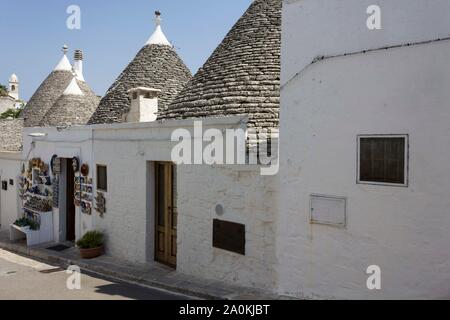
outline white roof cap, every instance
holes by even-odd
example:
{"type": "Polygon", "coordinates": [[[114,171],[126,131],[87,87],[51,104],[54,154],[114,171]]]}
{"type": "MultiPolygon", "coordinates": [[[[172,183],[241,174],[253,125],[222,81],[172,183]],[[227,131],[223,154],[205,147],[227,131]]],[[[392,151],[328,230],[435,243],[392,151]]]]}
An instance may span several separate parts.
{"type": "Polygon", "coordinates": [[[16,74],[14,72],[10,77],[9,82],[18,82],[18,78],[16,74]]]}
{"type": "Polygon", "coordinates": [[[84,95],[84,94],[78,85],[77,82],[76,78],[73,78],[69,85],[65,90],[63,93],[63,95],[84,95]]]}
{"type": "Polygon", "coordinates": [[[67,45],[64,45],[62,50],[64,54],[62,58],[58,64],[54,69],[54,71],[72,71],[72,67],[66,55],[68,49],[67,45]]]}
{"type": "Polygon", "coordinates": [[[161,27],[161,20],[162,22],[161,16],[160,18],[161,14],[159,11],[155,12],[156,16],[155,19],[156,29],[149,39],[146,43],[146,45],[153,45],[151,44],[159,45],[163,45],[172,46],[164,34],[161,27]]]}

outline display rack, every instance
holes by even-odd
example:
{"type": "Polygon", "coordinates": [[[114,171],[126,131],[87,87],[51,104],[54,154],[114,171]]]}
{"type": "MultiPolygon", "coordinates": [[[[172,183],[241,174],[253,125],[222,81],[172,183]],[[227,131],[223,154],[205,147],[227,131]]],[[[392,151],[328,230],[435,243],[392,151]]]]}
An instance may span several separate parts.
{"type": "Polygon", "coordinates": [[[23,216],[24,217],[36,223],[36,230],[32,230],[29,226],[22,227],[14,224],[10,225],[10,239],[14,241],[25,238],[28,246],[36,245],[53,241],[53,214],[52,210],[53,190],[51,179],[49,175],[48,166],[43,163],[40,159],[34,159],[29,162],[28,170],[26,170],[24,165],[22,169],[22,174],[19,179],[19,195],[22,200],[23,216]]]}

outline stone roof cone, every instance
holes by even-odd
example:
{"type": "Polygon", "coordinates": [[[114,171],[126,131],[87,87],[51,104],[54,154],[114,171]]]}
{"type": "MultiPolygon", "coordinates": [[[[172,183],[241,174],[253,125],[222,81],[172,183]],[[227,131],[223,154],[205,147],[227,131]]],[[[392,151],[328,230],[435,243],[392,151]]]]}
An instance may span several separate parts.
{"type": "Polygon", "coordinates": [[[255,0],[246,12],[239,20],[204,65],[171,104],[168,109],[160,114],[160,120],[211,117],[220,117],[234,115],[249,115],[249,127],[268,128],[277,128],[279,123],[280,85],[281,25],[281,18],[282,0],[255,0]]]}
{"type": "Polygon", "coordinates": [[[57,126],[80,125],[86,124],[95,110],[99,102],[97,97],[93,97],[88,91],[84,90],[85,92],[80,88],[80,81],[74,76],[69,84],[62,94],[55,103],[48,111],[40,123],[40,126],[46,126],[53,127],[57,126]]]}
{"type": "MultiPolygon", "coordinates": [[[[23,118],[25,127],[36,127],[44,125],[48,125],[48,121],[44,119],[48,114],[49,111],[63,94],[68,87],[74,81],[74,71],[67,56],[68,48],[65,44],[62,49],[63,53],[63,56],[58,64],[33,95],[23,111],[22,110],[21,118],[23,118]]],[[[97,105],[99,99],[87,84],[86,82],[80,80],[76,80],[78,86],[89,101],[97,101],[97,105]]]]}
{"type": "Polygon", "coordinates": [[[90,124],[107,123],[115,123],[123,121],[123,116],[129,112],[131,103],[128,93],[129,90],[139,87],[143,87],[161,90],[158,100],[158,106],[159,110],[164,110],[192,77],[191,73],[184,63],[180,58],[162,31],[160,13],[156,11],[156,29],[150,38],[147,42],[116,80],[102,99],[95,113],[89,122],[90,124]]]}
{"type": "Polygon", "coordinates": [[[63,48],[63,57],[51,73],[44,81],[33,95],[20,116],[24,119],[24,127],[33,127],[38,126],[47,112],[53,105],[68,85],[73,77],[72,72],[72,67],[67,57],[67,47],[66,44],[63,48]]]}

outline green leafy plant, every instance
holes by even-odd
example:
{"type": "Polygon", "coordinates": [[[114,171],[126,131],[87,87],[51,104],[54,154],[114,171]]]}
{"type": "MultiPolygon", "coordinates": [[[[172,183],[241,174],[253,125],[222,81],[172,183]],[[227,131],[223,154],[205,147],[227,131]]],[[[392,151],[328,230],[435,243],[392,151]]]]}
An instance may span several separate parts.
{"type": "Polygon", "coordinates": [[[25,218],[21,218],[15,221],[14,224],[15,225],[19,227],[30,227],[30,229],[34,231],[39,229],[39,225],[36,221],[23,217],[25,218]]]}
{"type": "Polygon", "coordinates": [[[76,243],[77,246],[82,249],[91,249],[101,247],[103,244],[103,235],[104,234],[99,231],[89,231],[79,240],[76,243]]]}
{"type": "Polygon", "coordinates": [[[0,115],[0,119],[6,119],[11,118],[15,119],[19,117],[21,112],[21,109],[9,109],[7,110],[1,114],[0,115]]]}
{"type": "Polygon", "coordinates": [[[8,91],[7,87],[1,84],[0,85],[0,97],[3,96],[8,96],[8,91]]]}

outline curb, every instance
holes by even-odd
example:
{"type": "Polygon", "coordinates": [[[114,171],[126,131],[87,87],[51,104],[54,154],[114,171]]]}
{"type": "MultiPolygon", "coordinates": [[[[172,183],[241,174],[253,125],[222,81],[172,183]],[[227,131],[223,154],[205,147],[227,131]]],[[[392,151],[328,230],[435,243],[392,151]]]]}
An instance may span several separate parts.
{"type": "Polygon", "coordinates": [[[127,283],[156,289],[160,289],[168,291],[172,293],[185,295],[207,300],[230,300],[226,297],[216,296],[193,289],[171,285],[156,281],[150,281],[140,277],[136,277],[125,273],[113,271],[109,269],[97,266],[93,266],[80,260],[73,260],[53,255],[47,254],[38,249],[29,248],[8,243],[4,243],[0,242],[0,248],[14,253],[33,258],[36,258],[45,262],[51,263],[66,267],[66,268],[71,265],[77,265],[83,270],[96,274],[107,277],[127,283]]]}

